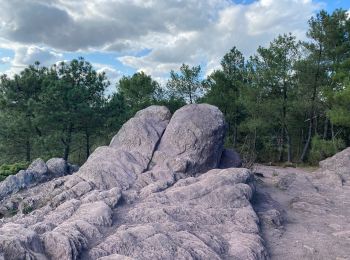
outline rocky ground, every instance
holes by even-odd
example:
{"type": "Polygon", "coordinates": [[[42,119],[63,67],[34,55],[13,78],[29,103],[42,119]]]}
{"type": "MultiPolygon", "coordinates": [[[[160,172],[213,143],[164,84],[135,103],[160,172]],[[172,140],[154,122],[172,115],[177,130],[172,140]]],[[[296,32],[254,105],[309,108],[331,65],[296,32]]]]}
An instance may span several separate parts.
{"type": "Polygon", "coordinates": [[[257,166],[254,172],[241,168],[241,160],[235,151],[223,148],[226,127],[223,115],[216,107],[203,104],[185,106],[171,115],[167,107],[153,106],[140,111],[121,128],[109,145],[97,148],[80,169],[57,158],[44,162],[38,158],[28,169],[8,178],[0,184],[0,259],[203,259],[263,260],[268,259],[350,259],[350,148],[322,162],[319,170],[310,172],[299,169],[257,166]]]}
{"type": "Polygon", "coordinates": [[[350,174],[350,148],[323,162],[319,170],[312,172],[303,169],[257,166],[255,170],[258,174],[256,185],[256,191],[253,202],[254,208],[261,221],[261,230],[270,259],[282,259],[286,260],[309,259],[325,260],[332,259],[337,260],[350,259],[350,179],[347,178],[350,174]]]}

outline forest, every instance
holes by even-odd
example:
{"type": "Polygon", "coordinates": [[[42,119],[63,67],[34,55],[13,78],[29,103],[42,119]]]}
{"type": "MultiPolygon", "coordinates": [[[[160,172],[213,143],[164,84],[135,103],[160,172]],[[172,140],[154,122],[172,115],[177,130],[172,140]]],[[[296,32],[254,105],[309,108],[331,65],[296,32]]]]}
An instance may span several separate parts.
{"type": "Polygon", "coordinates": [[[110,83],[106,75],[95,70],[92,64],[81,57],[68,62],[63,62],[49,67],[41,66],[39,61],[12,77],[2,75],[0,81],[0,164],[25,163],[39,157],[45,159],[56,157],[62,157],[71,162],[82,164],[96,147],[106,144],[122,125],[139,110],[153,104],[167,106],[172,112],[187,103],[208,103],[219,107],[225,116],[227,124],[226,146],[236,148],[245,160],[263,163],[293,163],[316,164],[323,159],[350,145],[350,20],[346,10],[338,9],[331,13],[321,11],[309,20],[306,41],[300,41],[293,35],[287,32],[277,37],[266,47],[259,47],[254,55],[246,58],[235,46],[221,58],[221,68],[204,77],[202,67],[183,64],[178,71],[170,71],[169,79],[166,85],[162,85],[141,71],[129,76],[123,76],[116,85],[112,94],[107,94],[110,83]]]}

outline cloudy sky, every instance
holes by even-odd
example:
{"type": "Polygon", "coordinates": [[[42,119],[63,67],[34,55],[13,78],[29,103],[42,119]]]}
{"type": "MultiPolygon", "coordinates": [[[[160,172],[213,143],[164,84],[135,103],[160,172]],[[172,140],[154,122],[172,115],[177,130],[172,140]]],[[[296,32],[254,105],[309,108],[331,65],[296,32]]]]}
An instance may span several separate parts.
{"type": "Polygon", "coordinates": [[[183,63],[202,66],[206,74],[218,67],[221,57],[235,45],[246,55],[253,54],[259,45],[266,46],[277,34],[291,32],[303,40],[307,26],[307,20],[321,9],[325,9],[330,12],[337,8],[350,9],[350,0],[142,0],[0,0],[0,73],[12,74],[21,70],[25,66],[38,60],[45,65],[50,65],[58,61],[71,59],[82,56],[94,64],[96,69],[106,71],[111,80],[115,81],[122,75],[129,75],[141,69],[162,82],[167,78],[171,69],[177,69],[183,63]]]}

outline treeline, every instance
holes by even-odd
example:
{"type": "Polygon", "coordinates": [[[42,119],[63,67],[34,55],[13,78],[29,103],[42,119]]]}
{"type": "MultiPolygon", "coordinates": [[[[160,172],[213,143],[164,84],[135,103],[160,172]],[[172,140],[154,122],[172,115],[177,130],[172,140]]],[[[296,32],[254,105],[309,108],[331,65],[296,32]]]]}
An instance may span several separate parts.
{"type": "Polygon", "coordinates": [[[80,57],[67,63],[63,62],[58,65],[54,65],[49,68],[40,66],[39,62],[26,68],[19,74],[12,78],[2,75],[0,81],[0,164],[5,163],[23,161],[30,161],[37,157],[48,159],[57,156],[78,163],[84,162],[92,150],[98,146],[106,144],[122,125],[128,119],[137,111],[152,104],[163,104],[175,109],[186,103],[179,101],[165,98],[158,83],[149,76],[141,72],[129,77],[125,76],[117,83],[117,92],[112,95],[106,95],[106,91],[110,84],[105,74],[96,72],[91,64],[80,57]]]}
{"type": "Polygon", "coordinates": [[[201,66],[193,67],[183,64],[178,72],[171,71],[167,86],[161,86],[149,76],[140,71],[132,76],[125,76],[117,83],[115,94],[106,95],[106,90],[110,84],[105,74],[96,72],[90,63],[81,58],[47,68],[37,63],[25,69],[13,78],[2,75],[0,85],[0,164],[6,162],[29,161],[36,157],[46,158],[59,156],[78,163],[84,162],[94,148],[107,143],[125,121],[137,111],[152,104],[166,105],[173,111],[187,103],[208,103],[218,106],[225,115],[228,125],[226,145],[238,149],[246,160],[256,160],[260,162],[302,162],[315,163],[350,144],[350,20],[345,10],[339,9],[330,14],[323,10],[310,20],[307,34],[308,40],[304,42],[297,41],[292,34],[280,35],[266,47],[259,47],[255,55],[246,59],[237,48],[233,47],[221,60],[221,67],[206,78],[202,77],[201,66]]]}

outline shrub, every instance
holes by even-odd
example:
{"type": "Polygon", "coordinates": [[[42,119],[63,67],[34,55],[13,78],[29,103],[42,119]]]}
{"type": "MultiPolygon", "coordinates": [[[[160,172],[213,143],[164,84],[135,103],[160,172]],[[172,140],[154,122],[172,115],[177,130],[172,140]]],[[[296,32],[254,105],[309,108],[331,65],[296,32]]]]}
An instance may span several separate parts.
{"type": "Polygon", "coordinates": [[[309,158],[309,162],[315,165],[320,161],[332,156],[344,148],[345,148],[345,144],[343,140],[338,138],[336,138],[333,140],[325,140],[321,138],[319,137],[321,136],[314,136],[312,140],[310,153],[309,158]]]}
{"type": "Polygon", "coordinates": [[[25,169],[28,167],[28,163],[24,162],[16,162],[18,163],[10,164],[2,164],[0,167],[0,181],[2,181],[8,177],[9,175],[13,175],[17,173],[21,170],[25,169]]]}

